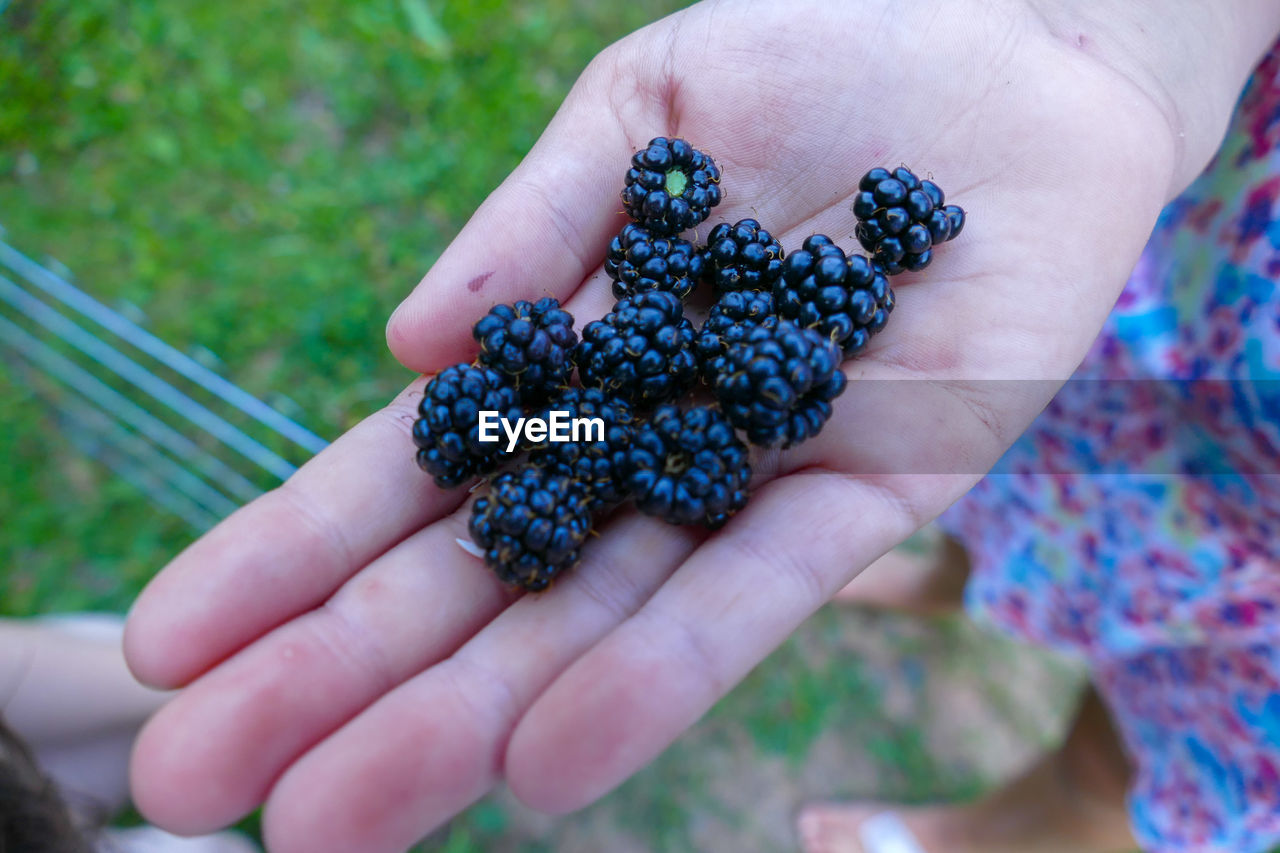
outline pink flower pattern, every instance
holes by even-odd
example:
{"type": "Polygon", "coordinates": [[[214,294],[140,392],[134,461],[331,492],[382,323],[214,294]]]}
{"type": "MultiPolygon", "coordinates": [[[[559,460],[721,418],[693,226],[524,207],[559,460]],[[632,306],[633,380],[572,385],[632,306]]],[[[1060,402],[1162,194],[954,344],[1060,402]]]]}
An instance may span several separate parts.
{"type": "Polygon", "coordinates": [[[1138,772],[1129,799],[1134,831],[1146,851],[1261,853],[1280,844],[1280,292],[1280,42],[1248,82],[1224,145],[1203,175],[1164,211],[1141,259],[1098,340],[1074,377],[988,476],[943,516],[942,525],[966,544],[975,564],[966,602],[976,618],[1031,640],[1083,655],[1116,720],[1138,772]]]}

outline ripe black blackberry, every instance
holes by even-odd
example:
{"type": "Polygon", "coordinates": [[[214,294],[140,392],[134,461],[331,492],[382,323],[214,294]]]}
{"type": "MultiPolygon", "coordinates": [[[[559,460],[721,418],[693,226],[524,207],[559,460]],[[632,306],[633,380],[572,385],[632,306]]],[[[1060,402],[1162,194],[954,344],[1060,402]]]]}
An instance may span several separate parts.
{"type": "Polygon", "coordinates": [[[671,293],[683,300],[693,291],[703,274],[705,256],[688,241],[675,236],[655,235],[648,229],[635,223],[629,223],[610,243],[604,266],[605,271],[613,281],[612,290],[615,298],[620,299],[651,290],[659,290],[671,293]]]}
{"type": "Polygon", "coordinates": [[[458,364],[444,369],[427,384],[412,432],[418,465],[433,477],[438,486],[445,488],[454,487],[474,477],[491,472],[509,457],[503,441],[483,442],[479,440],[479,412],[495,411],[514,423],[523,413],[518,394],[509,377],[492,368],[467,364],[458,364]]]}
{"type": "Polygon", "coordinates": [[[547,441],[531,449],[529,461],[541,467],[557,467],[587,489],[593,510],[625,500],[628,494],[620,468],[621,456],[631,444],[634,432],[633,415],[628,403],[597,388],[572,388],[564,391],[550,402],[540,416],[549,420],[552,412],[564,412],[569,420],[579,418],[599,419],[603,428],[598,432],[587,431],[575,438],[572,434],[569,441],[554,441],[549,434],[547,441]]]}
{"type": "Polygon", "coordinates": [[[479,361],[511,377],[524,403],[539,403],[559,389],[567,386],[573,369],[572,352],[579,339],[573,328],[574,319],[554,298],[546,297],[534,303],[522,300],[510,305],[495,305],[473,328],[473,335],[480,344],[479,361]]]}
{"type": "Polygon", "coordinates": [[[784,261],[782,278],[774,285],[774,299],[777,315],[806,328],[813,328],[840,346],[846,357],[852,357],[864,349],[871,336],[883,328],[895,304],[894,294],[882,269],[861,255],[848,256],[825,235],[812,235],[805,240],[801,250],[789,254],[784,261]]]}
{"type": "Polygon", "coordinates": [[[853,204],[853,212],[860,222],[854,232],[860,243],[890,275],[906,270],[917,271],[927,266],[932,258],[932,248],[958,236],[966,221],[963,209],[955,205],[945,205],[944,191],[933,181],[920,179],[906,167],[899,167],[891,172],[883,168],[872,168],[860,181],[858,194],[853,204]]]}
{"type": "Polygon", "coordinates": [[[682,139],[658,137],[651,140],[646,148],[634,154],[621,195],[626,211],[634,220],[657,234],[676,234],[702,223],[721,199],[719,169],[711,158],[682,139]]]}
{"type": "Polygon", "coordinates": [[[587,387],[597,387],[625,398],[634,404],[644,406],[671,399],[688,389],[696,378],[697,365],[693,347],[695,328],[683,315],[682,302],[673,294],[662,291],[647,291],[618,301],[611,312],[601,319],[585,325],[575,356],[582,384],[587,387]]]}
{"type": "Polygon", "coordinates": [[[743,339],[750,330],[762,324],[776,323],[773,295],[766,291],[732,291],[722,295],[712,307],[706,319],[699,330],[695,345],[701,376],[707,384],[714,385],[717,375],[722,372],[724,358],[732,344],[743,339]]]}
{"type": "Polygon", "coordinates": [[[639,510],[673,524],[702,524],[713,529],[721,526],[748,502],[747,488],[751,474],[747,449],[723,414],[715,407],[701,406],[683,411],[677,406],[669,404],[658,407],[649,420],[638,425],[631,448],[623,455],[623,469],[639,510]]]}
{"type": "Polygon", "coordinates": [[[736,291],[769,291],[781,273],[781,264],[785,253],[778,241],[754,219],[743,219],[733,225],[722,223],[714,227],[707,237],[705,278],[713,284],[716,295],[736,291]]]}
{"type": "Polygon", "coordinates": [[[749,441],[757,445],[790,447],[816,435],[831,416],[831,403],[846,387],[846,377],[840,369],[841,351],[836,345],[813,329],[804,329],[787,320],[766,326],[757,326],[731,347],[715,383],[715,395],[728,421],[745,432],[749,441]]]}
{"type": "Polygon", "coordinates": [[[491,482],[488,492],[473,503],[468,529],[473,540],[484,552],[484,560],[504,583],[532,591],[546,589],[557,575],[570,568],[579,560],[581,546],[592,528],[586,489],[569,475],[551,468],[526,465],[499,475],[491,482]]]}

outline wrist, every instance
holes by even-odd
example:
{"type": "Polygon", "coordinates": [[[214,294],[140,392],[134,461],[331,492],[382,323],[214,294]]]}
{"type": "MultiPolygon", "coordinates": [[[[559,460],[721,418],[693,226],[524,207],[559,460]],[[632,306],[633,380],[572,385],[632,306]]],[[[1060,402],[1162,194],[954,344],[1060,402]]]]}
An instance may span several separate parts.
{"type": "Polygon", "coordinates": [[[1176,155],[1169,196],[1176,195],[1202,171],[1219,146],[1238,96],[1254,66],[1280,34],[1280,5],[1271,0],[1225,0],[1209,3],[1198,0],[1106,0],[1085,4],[1072,0],[1027,0],[1055,38],[1087,54],[1126,80],[1157,108],[1166,121],[1176,155]]]}

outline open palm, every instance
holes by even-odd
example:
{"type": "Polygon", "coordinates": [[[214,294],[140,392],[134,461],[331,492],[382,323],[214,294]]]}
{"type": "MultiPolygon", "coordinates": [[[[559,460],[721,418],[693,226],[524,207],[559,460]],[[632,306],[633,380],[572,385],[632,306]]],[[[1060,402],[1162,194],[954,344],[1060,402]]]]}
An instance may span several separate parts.
{"type": "Polygon", "coordinates": [[[426,374],[474,355],[469,325],[495,303],[555,294],[582,323],[603,315],[613,302],[598,264],[622,221],[618,191],[631,152],[655,135],[681,136],[713,155],[722,168],[725,200],[711,222],[754,216],[790,250],[815,231],[855,249],[849,203],[866,168],[903,163],[935,177],[970,214],[963,237],[940,250],[926,273],[895,278],[898,305],[886,329],[845,369],[852,380],[822,435],[794,450],[760,455],[751,504],[718,533],[676,527],[625,510],[610,517],[574,571],[544,595],[516,597],[454,541],[466,535],[466,490],[440,491],[415,467],[409,434],[423,379],[311,461],[285,485],[241,510],[182,554],[144,592],[130,618],[126,642],[130,663],[144,681],[187,688],[149,723],[135,751],[134,789],[141,810],[161,825],[192,833],[229,823],[265,801],[264,831],[272,851],[399,851],[482,795],[502,777],[531,806],[558,812],[582,806],[612,788],[660,752],[853,575],[946,508],[985,472],[1047,402],[1055,384],[977,381],[1004,378],[1063,380],[1093,341],[1172,186],[1176,152],[1166,116],[1136,85],[1049,32],[1041,19],[1014,2],[702,3],[612,46],[591,65],[526,161],[489,199],[394,317],[387,336],[403,363],[426,374]]]}

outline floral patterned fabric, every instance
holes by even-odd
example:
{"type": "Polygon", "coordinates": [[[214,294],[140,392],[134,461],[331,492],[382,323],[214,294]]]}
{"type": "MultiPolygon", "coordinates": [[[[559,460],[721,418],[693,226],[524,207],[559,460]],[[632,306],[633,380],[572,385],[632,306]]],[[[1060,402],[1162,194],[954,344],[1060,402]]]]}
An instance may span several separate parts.
{"type": "Polygon", "coordinates": [[[1164,211],[1139,264],[1098,340],[1076,375],[987,477],[942,518],[943,526],[966,545],[975,565],[966,600],[975,617],[1037,642],[1072,651],[1087,658],[1138,770],[1129,801],[1134,830],[1146,851],[1260,853],[1280,844],[1280,290],[1280,43],[1250,79],[1222,149],[1204,174],[1164,211]]]}

